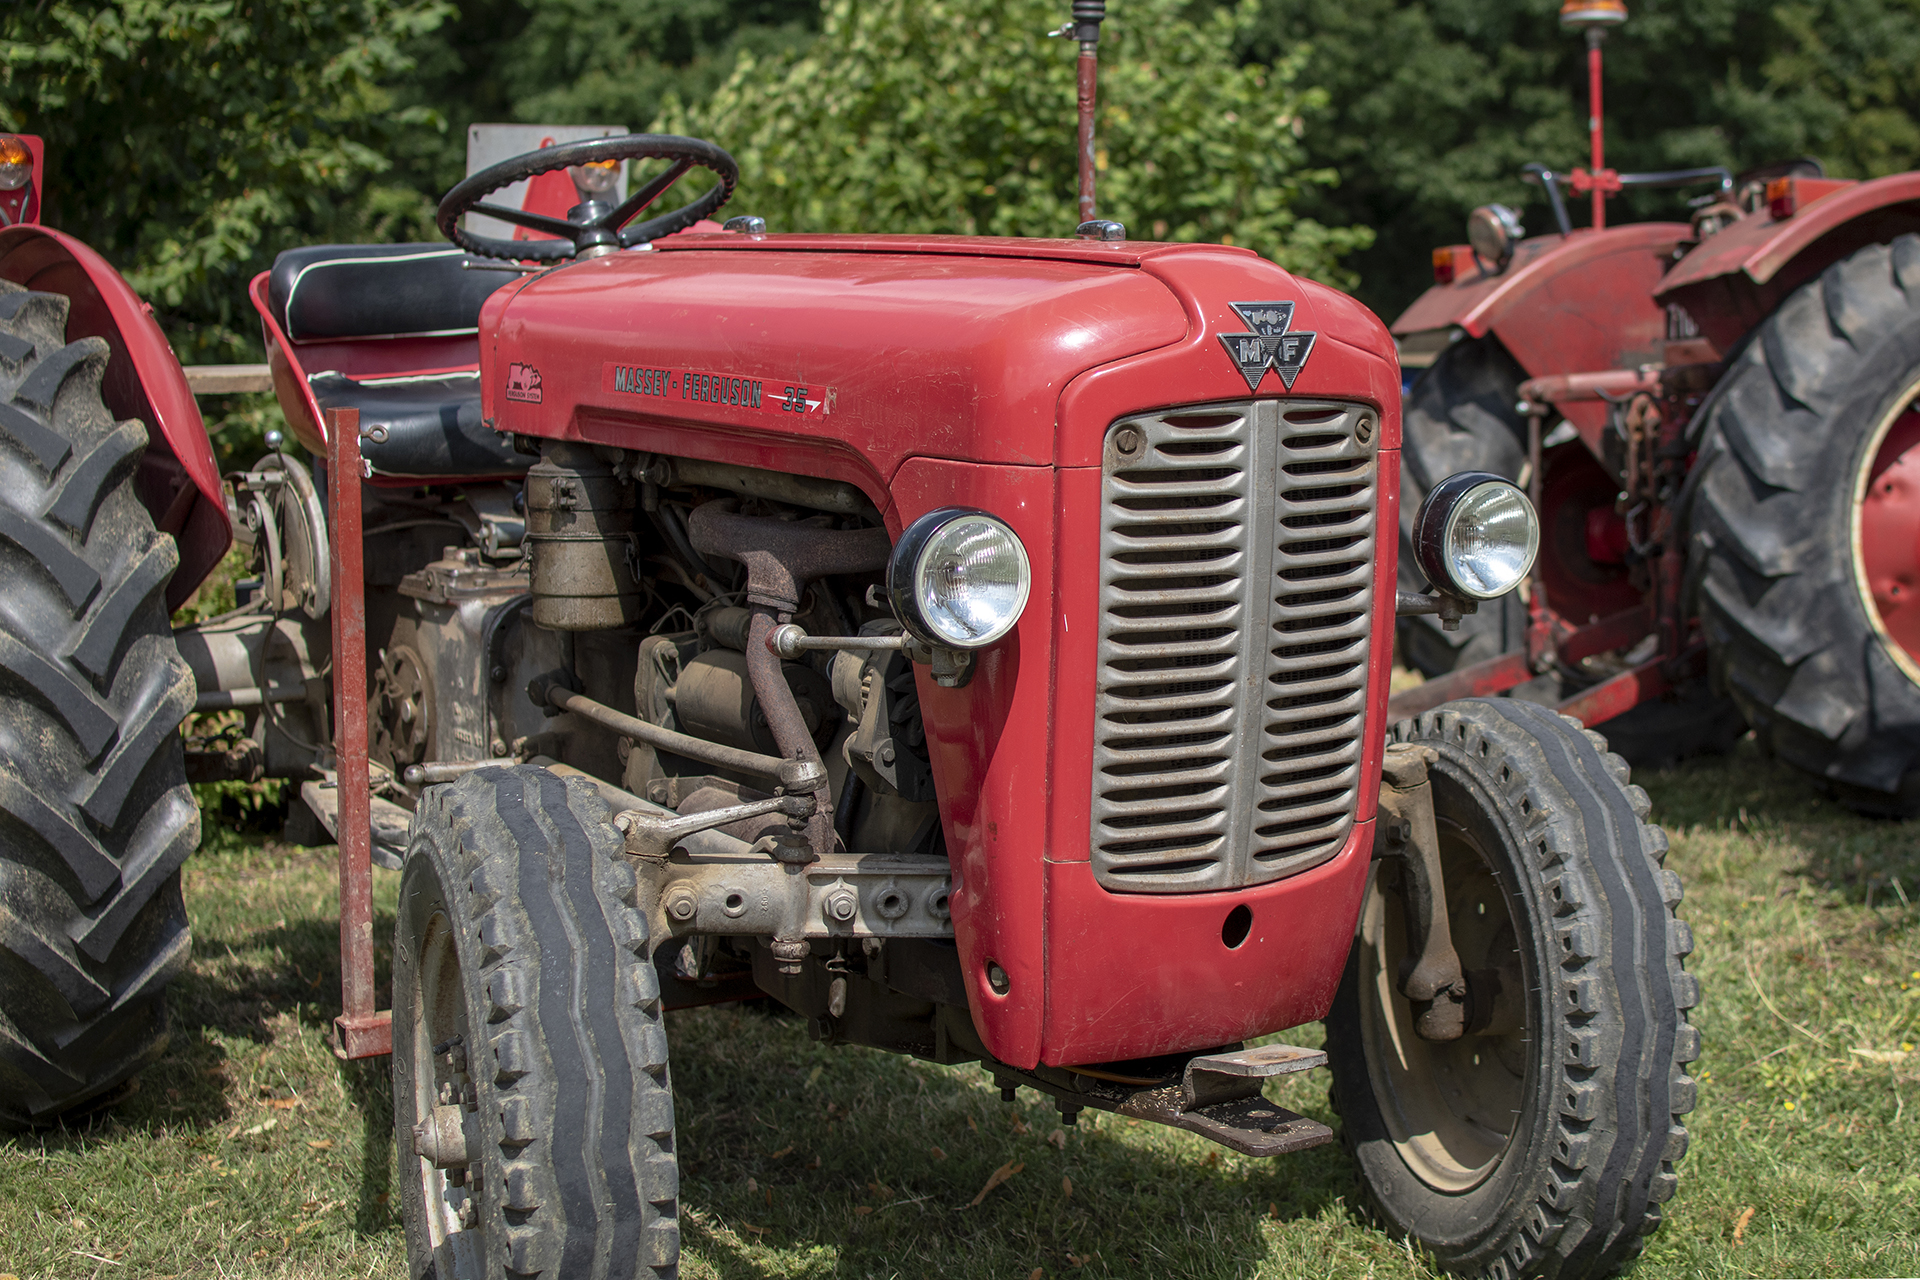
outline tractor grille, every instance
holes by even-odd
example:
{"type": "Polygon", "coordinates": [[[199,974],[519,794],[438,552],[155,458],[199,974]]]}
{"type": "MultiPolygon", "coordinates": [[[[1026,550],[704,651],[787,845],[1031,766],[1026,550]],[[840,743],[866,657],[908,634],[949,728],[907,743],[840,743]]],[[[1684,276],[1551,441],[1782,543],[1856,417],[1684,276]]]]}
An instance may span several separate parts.
{"type": "Polygon", "coordinates": [[[1364,406],[1334,402],[1258,400],[1123,418],[1107,434],[1103,466],[1101,606],[1091,828],[1092,864],[1098,881],[1113,890],[1166,893],[1231,889],[1300,872],[1337,854],[1350,830],[1359,794],[1375,540],[1376,457],[1354,429],[1374,417],[1364,406]]]}

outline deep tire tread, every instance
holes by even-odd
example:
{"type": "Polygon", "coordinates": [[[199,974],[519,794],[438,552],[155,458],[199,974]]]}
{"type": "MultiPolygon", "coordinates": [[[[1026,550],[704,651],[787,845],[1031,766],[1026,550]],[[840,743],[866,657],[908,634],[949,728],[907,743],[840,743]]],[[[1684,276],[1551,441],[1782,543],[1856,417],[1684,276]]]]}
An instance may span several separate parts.
{"type": "Polygon", "coordinates": [[[1853,488],[1869,428],[1880,419],[1898,385],[1920,367],[1920,237],[1905,235],[1890,244],[1866,246],[1796,291],[1759,328],[1695,421],[1700,458],[1688,486],[1689,571],[1715,672],[1772,754],[1828,782],[1843,801],[1867,812],[1905,816],[1920,812],[1920,690],[1889,656],[1855,584],[1852,560],[1853,488]]]}
{"type": "Polygon", "coordinates": [[[68,300],[0,281],[0,573],[10,585],[0,603],[0,879],[0,1114],[0,1128],[44,1123],[110,1093],[165,1047],[164,987],[185,964],[191,946],[177,872],[199,837],[199,815],[186,782],[177,724],[193,704],[194,685],[172,642],[161,590],[178,559],[170,540],[159,537],[131,482],[148,434],[140,422],[114,422],[99,393],[110,350],[98,337],[65,342],[68,300]]]}
{"type": "MultiPolygon", "coordinates": [[[[1645,822],[1644,793],[1627,783],[1624,763],[1607,751],[1604,739],[1543,707],[1510,698],[1455,702],[1394,727],[1390,740],[1434,746],[1446,767],[1478,777],[1510,806],[1502,821],[1529,866],[1511,869],[1552,930],[1548,950],[1559,958],[1541,974],[1560,988],[1544,1048],[1556,1073],[1543,1084],[1540,1136],[1505,1159],[1526,1161],[1507,1201],[1492,1213],[1450,1225],[1450,1245],[1427,1241],[1444,1268],[1464,1275],[1561,1280],[1605,1276],[1637,1253],[1676,1184],[1673,1165],[1688,1144],[1683,1118],[1693,1107],[1694,1085],[1684,1066],[1699,1055],[1699,1036],[1685,1018],[1699,991],[1682,964],[1692,936],[1672,915],[1678,881],[1660,867],[1665,835],[1645,822]]],[[[1407,1193],[1367,1171],[1401,1166],[1373,1115],[1350,972],[1328,1027],[1344,1138],[1363,1172],[1362,1193],[1372,1216],[1393,1234],[1419,1237],[1420,1206],[1395,1202],[1407,1193]]]]}
{"type": "MultiPolygon", "coordinates": [[[[468,923],[462,966],[467,976],[472,1073],[480,1082],[486,1139],[498,1152],[499,1185],[482,1190],[483,1227],[500,1270],[513,1275],[675,1276],[679,1252],[672,1100],[658,986],[632,871],[605,800],[589,784],[532,767],[482,769],[427,793],[416,816],[402,899],[434,879],[464,900],[449,916],[468,923]]],[[[396,1125],[406,1132],[409,1101],[396,1093],[396,1125]]],[[[416,1272],[428,1256],[409,1230],[416,1272]]]]}

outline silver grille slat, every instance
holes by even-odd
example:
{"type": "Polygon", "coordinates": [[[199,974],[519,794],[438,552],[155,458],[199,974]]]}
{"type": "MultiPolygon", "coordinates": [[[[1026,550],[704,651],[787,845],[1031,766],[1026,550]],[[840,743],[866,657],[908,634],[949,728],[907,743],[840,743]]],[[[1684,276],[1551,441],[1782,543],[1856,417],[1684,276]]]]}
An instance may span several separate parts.
{"type": "Polygon", "coordinates": [[[1354,430],[1368,408],[1344,402],[1259,400],[1183,408],[1122,419],[1108,431],[1103,463],[1101,606],[1090,841],[1095,878],[1111,890],[1166,893],[1232,889],[1304,871],[1336,854],[1350,832],[1359,794],[1370,633],[1377,458],[1354,430]],[[1117,445],[1123,428],[1137,434],[1138,447],[1123,455],[1117,445]]]}

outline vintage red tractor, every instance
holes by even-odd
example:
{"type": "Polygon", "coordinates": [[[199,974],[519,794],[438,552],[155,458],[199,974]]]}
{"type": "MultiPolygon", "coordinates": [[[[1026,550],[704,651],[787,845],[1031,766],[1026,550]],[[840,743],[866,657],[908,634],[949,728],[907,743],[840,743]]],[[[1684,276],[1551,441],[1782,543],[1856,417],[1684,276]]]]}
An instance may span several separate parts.
{"type": "Polygon", "coordinates": [[[1386,713],[1395,616],[1497,600],[1527,572],[1539,531],[1516,486],[1473,471],[1435,483],[1412,523],[1428,594],[1396,591],[1401,386],[1390,334],[1363,306],[1237,248],[1133,242],[1111,221],[1060,239],[772,234],[754,217],[693,231],[735,188],[732,158],[696,139],[636,135],[551,147],[476,173],[441,204],[445,245],[293,249],[253,286],[290,430],[316,461],[280,449],[234,480],[234,511],[260,567],[236,614],[168,634],[164,615],[225,549],[227,512],[183,384],[150,320],[103,262],[45,227],[0,229],[0,547],[11,587],[0,620],[6,739],[0,755],[0,1116],[31,1123],[106,1094],[157,1046],[160,986],[186,952],[177,873],[195,828],[173,724],[192,707],[242,711],[244,731],[192,745],[196,771],[302,777],[340,834],[345,1056],[391,1055],[411,1275],[673,1275],[678,1254],[676,1153],[666,1009],[764,994],[806,1017],[818,1038],[987,1067],[1001,1087],[1180,1127],[1253,1155],[1283,1154],[1334,1136],[1262,1095],[1265,1079],[1325,1064],[1363,1184],[1386,1226],[1462,1273],[1601,1276],[1635,1252],[1672,1194],[1694,1096],[1690,938],[1645,796],[1596,733],[1525,701],[1455,701],[1395,725],[1386,713]],[[391,1014],[375,1008],[367,884],[379,825],[402,856],[391,1014]],[[564,220],[488,205],[491,190],[563,169],[584,188],[564,220]],[[620,204],[596,198],[594,165],[665,161],[620,204]],[[715,183],[681,210],[634,220],[693,167],[715,183]],[[1327,1052],[1247,1043],[1324,1016],[1327,1052]],[[477,210],[553,238],[488,241],[460,224],[477,210]]]}
{"type": "MultiPolygon", "coordinates": [[[[1468,693],[1512,692],[1607,727],[1608,739],[1637,759],[1656,760],[1728,743],[1749,724],[1765,749],[1820,778],[1849,806],[1908,816],[1920,800],[1920,453],[1920,238],[1920,172],[1860,182],[1830,180],[1809,160],[1735,178],[1721,169],[1622,175],[1604,167],[1600,130],[1600,33],[1626,16],[1623,5],[1567,0],[1562,20],[1589,33],[1593,166],[1564,175],[1532,164],[1559,230],[1523,239],[1517,213],[1496,204],[1472,212],[1468,244],[1434,250],[1435,285],[1393,324],[1406,365],[1427,364],[1407,396],[1403,472],[1410,502],[1455,469],[1481,468],[1523,483],[1541,512],[1542,550],[1528,591],[1469,617],[1450,635],[1417,618],[1402,622],[1403,657],[1435,680],[1395,703],[1397,714],[1468,693]],[[1605,197],[1626,188],[1706,186],[1688,221],[1605,225],[1605,197]],[[1560,188],[1592,196],[1591,227],[1573,229],[1560,188]]],[[[1403,553],[1402,585],[1422,583],[1403,553]]]]}

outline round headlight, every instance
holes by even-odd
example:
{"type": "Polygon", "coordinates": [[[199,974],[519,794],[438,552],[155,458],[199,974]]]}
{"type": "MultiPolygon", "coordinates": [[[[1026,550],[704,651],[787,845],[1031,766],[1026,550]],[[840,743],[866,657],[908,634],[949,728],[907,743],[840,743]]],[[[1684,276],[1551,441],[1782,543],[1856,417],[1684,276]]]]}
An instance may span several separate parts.
{"type": "Polygon", "coordinates": [[[985,647],[1004,637],[1017,622],[1028,599],[1031,582],[1030,564],[1022,543],[1008,525],[985,512],[966,508],[943,508],[925,514],[908,526],[895,546],[888,567],[888,588],[895,613],[909,632],[929,645],[966,649],[985,647]]]}
{"type": "Polygon", "coordinates": [[[1488,274],[1496,274],[1504,270],[1512,259],[1516,243],[1524,237],[1525,231],[1515,211],[1501,203],[1476,207],[1469,215],[1467,229],[1469,243],[1488,274]]]}
{"type": "Polygon", "coordinates": [[[1491,599],[1511,591],[1527,575],[1537,554],[1539,541],[1538,521],[1530,503],[1520,489],[1505,479],[1487,472],[1465,472],[1450,476],[1432,489],[1415,517],[1413,544],[1417,562],[1435,588],[1475,599],[1491,599]]]}

